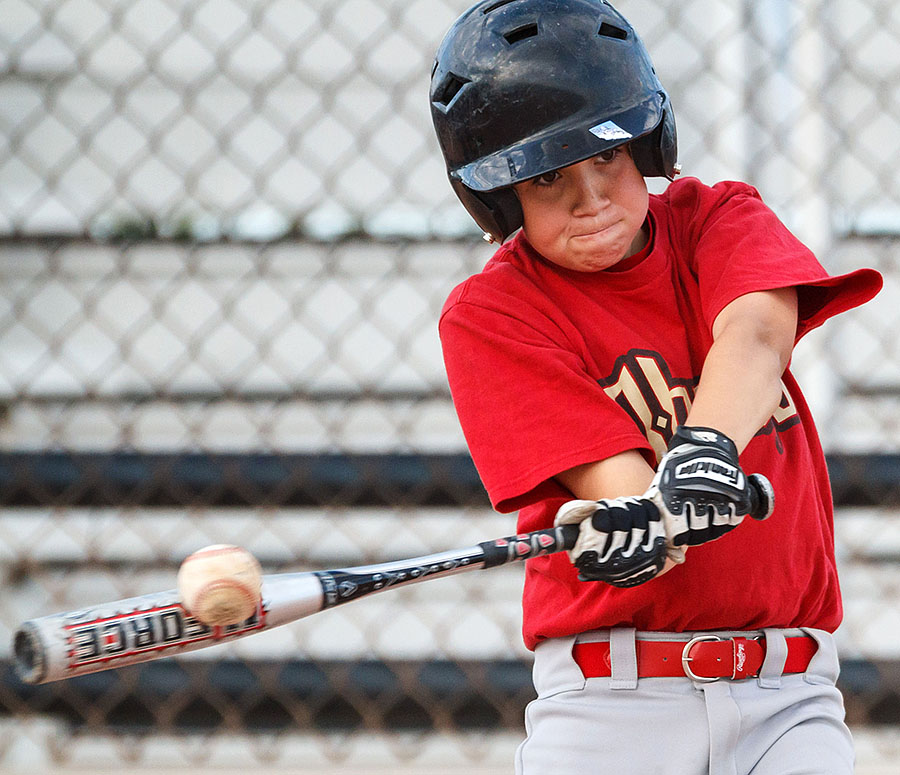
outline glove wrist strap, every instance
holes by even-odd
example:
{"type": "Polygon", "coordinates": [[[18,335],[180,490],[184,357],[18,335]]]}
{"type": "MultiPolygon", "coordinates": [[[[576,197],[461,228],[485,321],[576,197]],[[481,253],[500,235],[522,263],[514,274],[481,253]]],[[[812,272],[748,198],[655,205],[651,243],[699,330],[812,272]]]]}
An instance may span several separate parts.
{"type": "Polygon", "coordinates": [[[736,444],[726,435],[712,428],[700,426],[686,426],[682,425],[676,429],[668,446],[669,451],[682,444],[694,444],[704,446],[715,446],[736,460],[738,456],[736,444]]]}

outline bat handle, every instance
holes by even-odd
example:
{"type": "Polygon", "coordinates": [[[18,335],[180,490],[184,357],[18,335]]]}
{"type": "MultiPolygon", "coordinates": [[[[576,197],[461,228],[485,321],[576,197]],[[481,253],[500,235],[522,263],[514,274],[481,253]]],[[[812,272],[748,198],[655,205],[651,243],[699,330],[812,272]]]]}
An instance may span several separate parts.
{"type": "Polygon", "coordinates": [[[755,473],[748,477],[751,507],[750,508],[750,516],[754,519],[760,521],[767,519],[773,513],[775,502],[775,495],[774,490],[769,480],[761,474],[755,473]]]}
{"type": "Polygon", "coordinates": [[[580,535],[580,524],[566,524],[558,527],[557,529],[561,534],[561,544],[560,549],[567,551],[573,549],[580,535]]]}
{"type": "MultiPolygon", "coordinates": [[[[510,536],[478,544],[478,548],[483,556],[482,567],[487,568],[494,567],[510,562],[570,550],[574,547],[580,532],[580,524],[565,524],[552,528],[510,536]]],[[[774,491],[768,479],[760,474],[753,474],[748,477],[750,500],[750,516],[757,520],[765,520],[773,513],[775,500],[774,491]]]]}
{"type": "Polygon", "coordinates": [[[570,549],[574,546],[579,534],[579,525],[562,525],[552,528],[534,531],[480,543],[478,547],[483,554],[483,567],[488,568],[514,561],[527,559],[570,549]]]}

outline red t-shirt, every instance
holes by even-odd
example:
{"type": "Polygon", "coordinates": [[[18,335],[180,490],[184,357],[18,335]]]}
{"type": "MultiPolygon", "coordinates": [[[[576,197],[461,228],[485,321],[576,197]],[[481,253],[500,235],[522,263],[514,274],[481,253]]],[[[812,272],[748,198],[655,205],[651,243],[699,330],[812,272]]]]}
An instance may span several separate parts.
{"type": "MultiPolygon", "coordinates": [[[[501,512],[519,510],[518,530],[527,531],[551,526],[557,508],[573,496],[552,478],[561,471],[637,448],[655,466],[676,426],[686,418],[712,338],[712,321],[729,302],[749,292],[797,286],[799,302],[798,338],[830,317],[867,301],[881,289],[881,275],[870,269],[830,278],[814,256],[785,228],[750,185],[724,182],[710,188],[688,177],[670,185],[664,194],[650,197],[651,248],[643,259],[594,274],[567,270],[543,259],[520,234],[497,251],[484,270],[453,290],[441,315],[440,332],[451,393],[471,454],[494,507],[501,512]]],[[[776,512],[765,522],[748,521],[717,541],[691,549],[685,563],[649,583],[628,590],[579,580],[565,553],[528,561],[523,599],[525,643],[531,649],[539,640],[603,627],[632,626],[640,630],[679,631],[807,626],[833,631],[843,615],[834,557],[831,493],[824,458],[810,412],[790,371],[785,373],[782,406],[740,455],[744,471],[765,473],[776,490],[776,512]]]]}

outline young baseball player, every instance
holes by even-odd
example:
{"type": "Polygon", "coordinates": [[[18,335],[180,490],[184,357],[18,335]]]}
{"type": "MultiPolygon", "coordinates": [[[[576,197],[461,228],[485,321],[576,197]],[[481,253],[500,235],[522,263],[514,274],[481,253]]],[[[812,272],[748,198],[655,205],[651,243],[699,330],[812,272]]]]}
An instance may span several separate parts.
{"type": "Polygon", "coordinates": [[[523,599],[525,643],[535,651],[534,679],[538,697],[526,710],[527,737],[517,752],[516,772],[534,775],[561,773],[851,773],[852,745],[835,682],[839,669],[832,636],[842,614],[833,547],[832,505],[824,457],[807,405],[788,367],[794,342],[828,318],[867,301],[879,291],[882,278],[870,269],[832,278],[747,185],[728,181],[710,187],[693,178],[677,179],[675,120],[669,98],[632,26],[604,0],[483,0],[459,17],[436,55],[430,96],[433,120],[452,186],[471,216],[500,247],[484,269],[452,291],[441,315],[440,332],[452,396],[474,460],[496,510],[517,511],[521,531],[578,522],[581,536],[573,552],[529,561],[523,599]],[[648,175],[673,179],[663,195],[647,195],[648,175]]]}

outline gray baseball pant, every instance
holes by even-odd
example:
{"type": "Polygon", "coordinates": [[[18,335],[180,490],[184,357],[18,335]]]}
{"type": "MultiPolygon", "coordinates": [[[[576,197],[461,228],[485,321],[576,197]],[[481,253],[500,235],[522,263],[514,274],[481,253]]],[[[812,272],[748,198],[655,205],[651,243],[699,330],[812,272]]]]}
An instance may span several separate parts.
{"type": "Polygon", "coordinates": [[[638,633],[625,628],[593,632],[541,642],[535,651],[534,682],[538,696],[525,710],[526,737],[516,752],[516,775],[587,775],[639,773],[645,775],[852,775],[854,762],[852,738],[844,720],[843,700],[835,685],[839,669],[834,639],[828,632],[812,629],[714,633],[722,636],[767,637],[767,653],[758,678],[703,683],[684,678],[659,677],[637,678],[634,660],[634,640],[684,640],[694,633],[638,633]],[[612,676],[585,679],[571,655],[574,643],[610,640],[612,676]],[[820,646],[804,674],[782,674],[777,656],[785,638],[805,634],[816,640],[820,646]]]}

